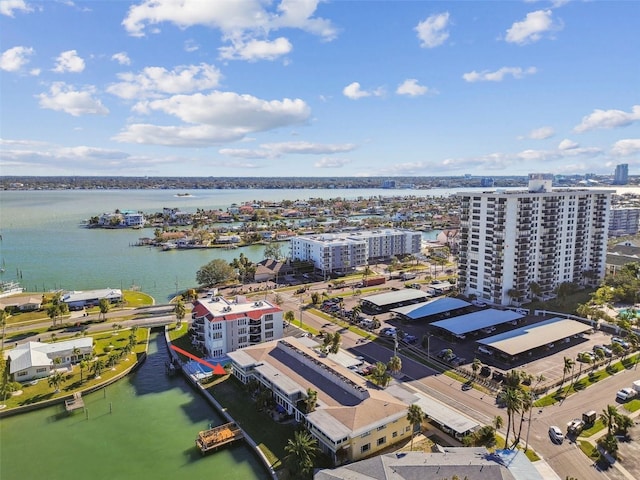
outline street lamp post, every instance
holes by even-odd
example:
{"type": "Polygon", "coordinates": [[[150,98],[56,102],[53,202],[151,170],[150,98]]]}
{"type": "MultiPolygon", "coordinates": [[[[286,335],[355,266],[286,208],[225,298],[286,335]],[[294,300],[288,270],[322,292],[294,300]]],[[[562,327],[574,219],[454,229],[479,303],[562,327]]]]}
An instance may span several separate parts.
{"type": "Polygon", "coordinates": [[[430,358],[430,339],[433,334],[429,333],[431,334],[427,334],[427,359],[429,362],[430,358]]]}

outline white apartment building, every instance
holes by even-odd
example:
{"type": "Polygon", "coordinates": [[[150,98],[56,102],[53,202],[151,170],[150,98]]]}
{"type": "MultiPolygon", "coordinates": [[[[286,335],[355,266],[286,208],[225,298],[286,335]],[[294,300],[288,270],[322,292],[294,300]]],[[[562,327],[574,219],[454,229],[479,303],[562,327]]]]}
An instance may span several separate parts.
{"type": "Polygon", "coordinates": [[[458,285],[462,295],[472,295],[497,305],[520,304],[536,296],[551,299],[560,284],[568,282],[593,286],[598,285],[605,275],[607,236],[612,190],[566,189],[552,189],[552,176],[548,174],[529,174],[529,190],[513,191],[458,192],[457,196],[461,198],[459,273],[458,285]]]}
{"type": "Polygon", "coordinates": [[[291,238],[291,259],[313,262],[316,269],[325,274],[338,271],[346,272],[365,265],[377,260],[387,259],[396,256],[420,253],[422,237],[420,232],[398,229],[380,229],[362,231],[302,236],[291,238]]]}
{"type": "Polygon", "coordinates": [[[210,358],[218,358],[238,349],[268,341],[283,338],[283,311],[265,300],[252,301],[243,296],[237,296],[232,300],[215,296],[210,298],[202,299],[196,302],[192,311],[192,325],[194,332],[192,339],[195,345],[202,347],[210,358]]]}
{"type": "Polygon", "coordinates": [[[623,207],[619,208],[613,207],[610,213],[609,224],[609,236],[614,237],[629,235],[635,235],[639,232],[640,216],[640,208],[623,207]]]}

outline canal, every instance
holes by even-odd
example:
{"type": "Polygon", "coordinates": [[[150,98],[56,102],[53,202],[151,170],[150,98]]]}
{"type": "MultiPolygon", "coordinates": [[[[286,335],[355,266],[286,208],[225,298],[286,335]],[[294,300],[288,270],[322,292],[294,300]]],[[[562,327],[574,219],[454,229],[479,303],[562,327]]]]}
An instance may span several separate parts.
{"type": "Polygon", "coordinates": [[[49,480],[186,479],[214,478],[228,480],[265,479],[269,477],[254,453],[243,443],[203,457],[195,447],[197,433],[212,424],[224,423],[213,408],[180,376],[168,377],[165,373],[165,362],[169,359],[163,334],[155,331],[151,333],[147,360],[135,373],[104,389],[84,397],[88,413],[80,411],[67,415],[62,404],[0,420],[0,479],[7,480],[45,478],[49,480]]]}

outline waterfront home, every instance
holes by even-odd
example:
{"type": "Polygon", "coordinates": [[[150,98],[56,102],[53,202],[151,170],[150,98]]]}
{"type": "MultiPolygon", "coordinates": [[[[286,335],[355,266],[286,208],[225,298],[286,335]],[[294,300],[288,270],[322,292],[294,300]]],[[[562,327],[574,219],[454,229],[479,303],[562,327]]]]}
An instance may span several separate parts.
{"type": "Polygon", "coordinates": [[[372,455],[400,441],[407,441],[411,436],[411,426],[407,418],[408,405],[385,391],[370,385],[364,378],[337,361],[336,357],[328,356],[311,347],[316,343],[306,338],[285,337],[286,338],[248,347],[228,354],[231,361],[233,375],[245,384],[254,379],[271,391],[278,410],[307,426],[310,433],[318,442],[319,448],[336,464],[359,460],[372,455]],[[307,396],[310,391],[316,392],[315,406],[310,404],[307,396]]]}
{"type": "Polygon", "coordinates": [[[276,281],[277,283],[278,278],[285,278],[283,277],[291,272],[291,268],[285,263],[272,259],[266,259],[256,264],[256,270],[254,276],[254,281],[257,282],[276,281]]]}
{"type": "Polygon", "coordinates": [[[106,299],[111,303],[116,303],[121,302],[123,298],[122,291],[119,289],[108,289],[102,289],[82,291],[73,291],[65,292],[62,297],[62,301],[68,305],[71,310],[84,308],[90,306],[98,306],[100,299],[106,299]]]}
{"type": "Polygon", "coordinates": [[[209,298],[200,300],[194,304],[192,312],[192,343],[196,346],[204,349],[210,358],[219,358],[235,350],[270,340],[282,338],[283,334],[283,311],[277,306],[272,304],[265,300],[252,301],[240,295],[230,300],[213,295],[209,298]]]}
{"type": "Polygon", "coordinates": [[[82,337],[70,340],[53,343],[27,342],[16,347],[8,352],[7,358],[9,362],[9,371],[14,380],[22,383],[31,380],[48,377],[52,372],[59,368],[67,368],[83,359],[93,357],[93,337],[82,337]]]}
{"type": "Polygon", "coordinates": [[[13,297],[6,298],[0,302],[0,308],[7,311],[14,310],[18,310],[22,312],[40,310],[42,303],[42,296],[11,296],[13,297]]]}

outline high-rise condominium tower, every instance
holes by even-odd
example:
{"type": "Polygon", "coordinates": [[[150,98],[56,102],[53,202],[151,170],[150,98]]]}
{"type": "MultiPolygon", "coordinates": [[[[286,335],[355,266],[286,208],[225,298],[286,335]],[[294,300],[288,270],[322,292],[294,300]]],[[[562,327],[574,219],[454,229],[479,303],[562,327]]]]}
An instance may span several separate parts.
{"type": "Polygon", "coordinates": [[[529,174],[529,190],[510,191],[502,190],[457,193],[461,198],[459,280],[459,289],[462,294],[473,295],[495,304],[504,305],[523,303],[534,297],[551,298],[556,295],[558,286],[564,283],[572,282],[582,285],[596,285],[604,278],[608,221],[612,190],[552,189],[553,176],[549,174],[529,174]]]}

